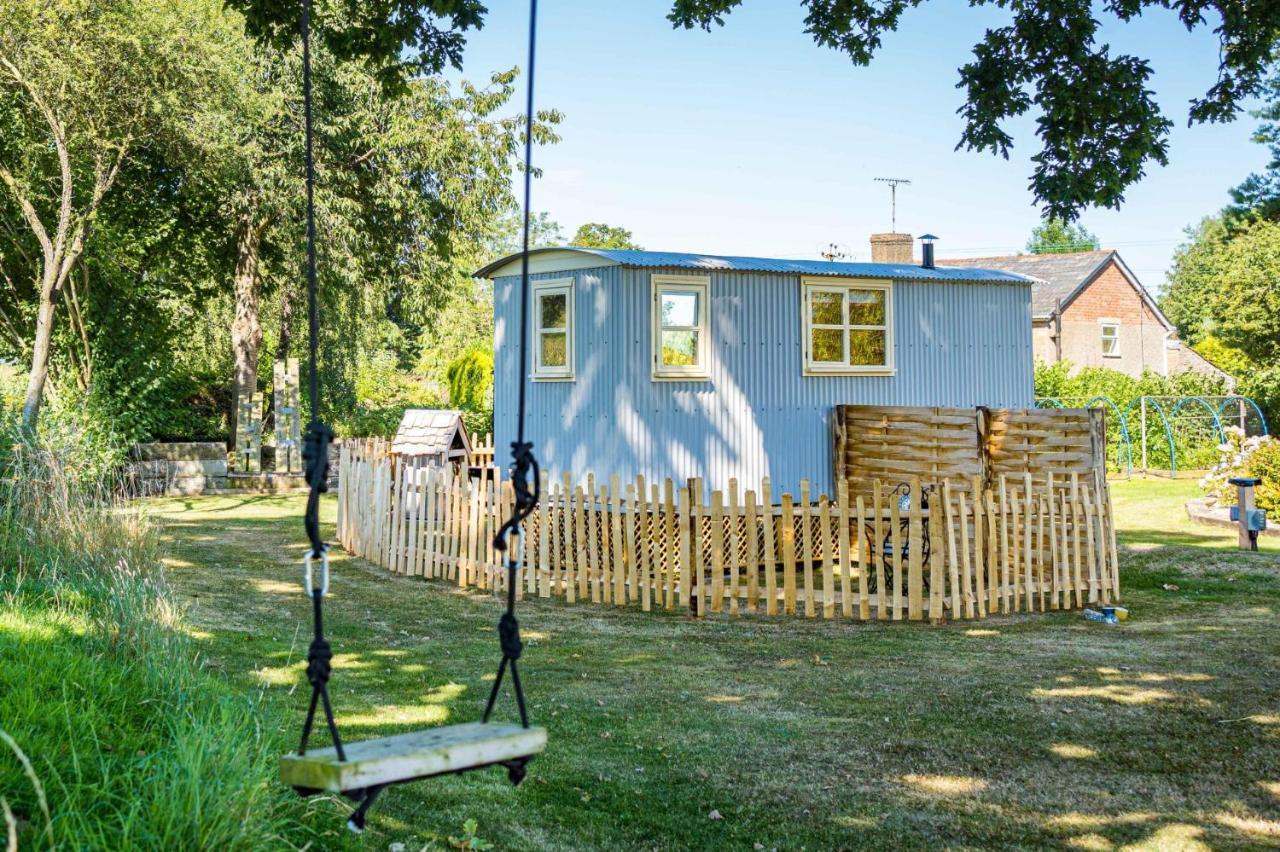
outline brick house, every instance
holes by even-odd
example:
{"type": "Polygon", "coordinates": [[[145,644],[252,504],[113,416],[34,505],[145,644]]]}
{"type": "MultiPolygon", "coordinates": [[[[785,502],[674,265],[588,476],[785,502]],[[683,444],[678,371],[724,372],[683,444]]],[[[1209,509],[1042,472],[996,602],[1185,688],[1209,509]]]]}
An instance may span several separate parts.
{"type": "Polygon", "coordinates": [[[1077,367],[1092,366],[1108,367],[1137,377],[1146,369],[1166,376],[1189,370],[1232,380],[1227,373],[1178,341],[1176,329],[1119,254],[1114,249],[1061,254],[1025,255],[938,260],[938,265],[1000,269],[1029,276],[1037,280],[1032,289],[1033,348],[1035,357],[1048,363],[1067,360],[1077,367]]]}

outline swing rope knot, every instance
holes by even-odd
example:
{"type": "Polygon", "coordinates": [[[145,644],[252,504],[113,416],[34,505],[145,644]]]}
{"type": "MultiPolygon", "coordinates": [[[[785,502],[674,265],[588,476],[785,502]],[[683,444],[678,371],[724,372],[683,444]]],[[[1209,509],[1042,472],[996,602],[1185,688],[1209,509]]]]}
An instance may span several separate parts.
{"type": "Polygon", "coordinates": [[[329,449],[334,436],[330,427],[320,421],[311,421],[304,440],[303,457],[306,480],[313,490],[318,489],[320,493],[326,492],[330,466],[329,449]]]}
{"type": "Polygon", "coordinates": [[[305,476],[310,489],[304,519],[304,524],[310,543],[313,557],[320,558],[326,549],[320,530],[319,517],[319,499],[321,494],[327,492],[330,466],[329,449],[334,436],[331,428],[318,420],[312,420],[308,427],[304,441],[303,454],[305,476]]]}
{"type": "Polygon", "coordinates": [[[510,473],[515,499],[513,514],[501,527],[494,539],[494,548],[505,553],[507,549],[507,539],[510,534],[519,532],[520,525],[533,511],[539,502],[540,476],[540,468],[532,451],[533,446],[532,442],[515,441],[511,445],[513,462],[510,473]]]}
{"type": "Polygon", "coordinates": [[[501,649],[505,658],[514,661],[519,659],[524,647],[520,635],[518,622],[514,614],[507,612],[500,619],[498,629],[501,649]]]}
{"type": "Polygon", "coordinates": [[[331,675],[331,662],[333,655],[330,644],[325,639],[317,639],[312,641],[308,652],[307,678],[309,683],[315,688],[320,688],[326,685],[331,675]]]}

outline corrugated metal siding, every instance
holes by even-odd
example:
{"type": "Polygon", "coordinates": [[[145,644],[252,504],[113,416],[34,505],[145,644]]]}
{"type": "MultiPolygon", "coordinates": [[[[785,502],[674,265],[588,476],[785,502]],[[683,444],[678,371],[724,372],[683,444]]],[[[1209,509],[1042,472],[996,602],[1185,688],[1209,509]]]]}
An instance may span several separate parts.
{"type": "MultiPolygon", "coordinates": [[[[650,275],[656,270],[613,267],[540,274],[532,278],[576,278],[576,382],[531,382],[527,433],[544,468],[557,477],[567,469],[578,481],[591,471],[598,477],[645,475],[647,479],[703,477],[710,487],[723,488],[733,476],[747,489],[769,475],[776,491],[797,491],[799,479],[808,478],[816,492],[832,490],[829,420],[834,404],[1030,407],[1033,403],[1030,295],[1028,286],[902,282],[894,287],[897,376],[803,377],[800,276],[762,273],[711,273],[711,380],[703,382],[653,382],[650,378],[650,275]]],[[[505,277],[495,280],[495,428],[500,461],[514,436],[519,278],[505,277]]]]}

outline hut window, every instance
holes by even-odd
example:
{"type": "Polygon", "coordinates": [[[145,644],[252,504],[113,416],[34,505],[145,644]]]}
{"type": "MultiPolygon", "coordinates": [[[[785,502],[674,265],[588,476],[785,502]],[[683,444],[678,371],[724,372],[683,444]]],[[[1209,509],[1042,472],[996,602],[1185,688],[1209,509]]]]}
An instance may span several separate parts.
{"type": "Polygon", "coordinates": [[[709,278],[704,276],[679,276],[653,275],[652,280],[653,312],[652,316],[653,366],[652,377],[656,380],[677,380],[706,379],[709,375],[707,362],[709,278]]]}
{"type": "Polygon", "coordinates": [[[534,363],[533,378],[540,380],[574,380],[574,301],[573,278],[533,282],[534,363]]]}
{"type": "Polygon", "coordinates": [[[1104,357],[1120,357],[1119,338],[1120,323],[1116,321],[1102,321],[1100,326],[1101,332],[1101,352],[1104,357]]]}
{"type": "Polygon", "coordinates": [[[858,374],[889,375],[893,374],[892,282],[834,282],[830,279],[803,279],[804,343],[804,373],[809,374],[858,374]]]}

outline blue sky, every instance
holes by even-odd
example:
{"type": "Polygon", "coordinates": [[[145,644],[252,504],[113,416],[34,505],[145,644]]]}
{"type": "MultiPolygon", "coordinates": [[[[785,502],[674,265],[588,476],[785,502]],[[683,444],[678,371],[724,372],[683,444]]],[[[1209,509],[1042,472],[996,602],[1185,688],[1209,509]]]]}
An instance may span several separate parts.
{"type": "MultiPolygon", "coordinates": [[[[867,235],[889,229],[889,192],[874,176],[907,177],[914,183],[899,190],[898,230],[938,234],[941,257],[1011,253],[1021,249],[1039,216],[1027,187],[1031,157],[1038,149],[1033,116],[1010,125],[1016,144],[1010,159],[953,149],[961,132],[957,70],[986,29],[1007,19],[1001,10],[939,1],[908,13],[870,67],[855,67],[844,55],[817,46],[804,34],[799,0],[748,0],[714,32],[672,30],[666,0],[545,0],[540,4],[537,103],[563,111],[562,142],[534,153],[545,174],[534,186],[534,209],[547,211],[570,234],[585,220],[624,225],[649,249],[810,258],[832,240],[868,260],[867,235]]],[[[1151,166],[1120,211],[1090,210],[1081,219],[1107,246],[1117,248],[1148,286],[1157,289],[1184,227],[1227,203],[1227,189],[1266,162],[1266,150],[1248,140],[1255,123],[1249,115],[1229,125],[1186,127],[1187,102],[1214,82],[1218,47],[1210,29],[1188,34],[1170,13],[1154,10],[1135,24],[1108,23],[1102,35],[1115,52],[1132,52],[1151,60],[1159,103],[1174,121],[1169,167],[1151,166]]],[[[493,0],[484,30],[470,35],[463,74],[478,81],[497,69],[524,64],[528,3],[493,0]]]]}

